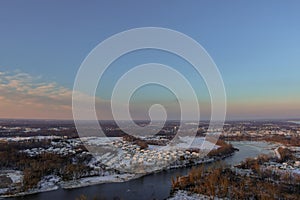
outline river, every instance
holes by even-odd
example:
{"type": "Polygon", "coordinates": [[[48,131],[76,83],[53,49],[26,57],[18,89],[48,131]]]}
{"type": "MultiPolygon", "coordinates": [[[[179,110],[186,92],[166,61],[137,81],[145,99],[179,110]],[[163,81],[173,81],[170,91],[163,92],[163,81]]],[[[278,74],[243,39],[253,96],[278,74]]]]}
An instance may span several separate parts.
{"type": "MultiPolygon", "coordinates": [[[[72,200],[77,198],[81,195],[84,195],[88,197],[88,199],[93,199],[93,197],[97,197],[97,199],[107,199],[105,200],[114,199],[134,200],[153,199],[166,199],[170,195],[171,187],[171,181],[172,177],[180,176],[185,175],[190,171],[191,167],[186,168],[176,169],[161,172],[154,174],[149,175],[133,180],[127,182],[119,183],[113,183],[103,184],[68,190],[59,189],[54,191],[25,196],[26,197],[10,198],[18,200],[22,199],[27,200],[56,200],[63,199],[72,200]]],[[[254,142],[232,141],[233,146],[239,149],[234,155],[223,160],[227,164],[234,165],[249,157],[255,157],[260,154],[266,154],[273,153],[272,148],[274,148],[274,145],[264,142],[254,142]]]]}

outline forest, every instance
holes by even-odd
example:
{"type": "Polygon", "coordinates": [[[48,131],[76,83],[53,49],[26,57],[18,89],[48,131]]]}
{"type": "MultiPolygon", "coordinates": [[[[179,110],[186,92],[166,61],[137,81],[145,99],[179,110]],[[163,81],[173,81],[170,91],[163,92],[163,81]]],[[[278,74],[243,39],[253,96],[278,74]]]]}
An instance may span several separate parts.
{"type": "Polygon", "coordinates": [[[221,162],[211,167],[206,167],[203,165],[192,169],[187,176],[172,178],[172,188],[174,193],[177,190],[186,190],[192,193],[204,194],[214,200],[214,197],[234,199],[263,199],[267,200],[272,199],[300,199],[300,176],[296,176],[288,182],[283,179],[285,175],[280,176],[276,179],[270,178],[268,172],[261,171],[260,173],[255,172],[253,175],[242,175],[228,167],[224,166],[221,162]]]}

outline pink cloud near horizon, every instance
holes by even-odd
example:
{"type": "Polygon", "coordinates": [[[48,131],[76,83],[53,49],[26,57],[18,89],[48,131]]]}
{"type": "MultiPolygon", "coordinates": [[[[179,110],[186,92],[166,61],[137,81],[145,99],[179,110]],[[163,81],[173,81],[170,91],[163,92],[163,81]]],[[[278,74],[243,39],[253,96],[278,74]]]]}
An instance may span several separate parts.
{"type": "MultiPolygon", "coordinates": [[[[68,88],[61,86],[57,83],[53,82],[45,82],[39,77],[34,77],[29,74],[21,72],[0,72],[0,118],[16,118],[39,119],[72,119],[72,90],[68,88]]],[[[228,102],[227,115],[228,119],[244,119],[267,118],[300,118],[300,103],[299,99],[290,97],[274,98],[270,97],[267,99],[245,100],[231,100],[228,102]]],[[[96,97],[96,106],[99,119],[112,119],[110,111],[110,102],[101,100],[100,98],[96,97]]],[[[81,110],[84,116],[85,111],[81,110]]],[[[84,96],[83,98],[92,98],[84,96]]],[[[140,109],[137,112],[144,109],[140,109]]]]}

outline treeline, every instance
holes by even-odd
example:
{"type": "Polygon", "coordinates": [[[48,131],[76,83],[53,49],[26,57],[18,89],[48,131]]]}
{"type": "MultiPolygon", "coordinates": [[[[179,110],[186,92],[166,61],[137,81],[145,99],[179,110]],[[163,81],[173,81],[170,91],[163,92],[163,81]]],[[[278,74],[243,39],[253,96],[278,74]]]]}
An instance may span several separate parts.
{"type": "Polygon", "coordinates": [[[298,136],[292,136],[288,137],[280,135],[274,135],[270,137],[265,137],[264,140],[270,142],[277,142],[285,145],[292,146],[300,146],[300,137],[298,136]]]}
{"type": "Polygon", "coordinates": [[[216,144],[216,145],[221,146],[217,149],[211,150],[208,154],[209,157],[213,157],[218,156],[220,157],[228,155],[234,153],[235,150],[238,150],[231,145],[232,144],[227,143],[224,141],[219,139],[216,144]]]}
{"type": "Polygon", "coordinates": [[[287,157],[284,156],[280,159],[272,157],[265,155],[260,155],[259,157],[255,158],[248,158],[240,164],[237,167],[241,169],[250,169],[254,173],[253,176],[255,176],[261,179],[267,180],[279,183],[291,184],[291,187],[299,187],[300,189],[300,174],[291,172],[292,171],[277,171],[267,167],[263,166],[263,164],[270,161],[283,162],[287,161],[291,161],[290,158],[291,152],[285,150],[289,150],[286,148],[282,148],[282,150],[286,153],[287,157]]]}
{"type": "Polygon", "coordinates": [[[1,132],[0,130],[0,137],[17,137],[17,136],[21,137],[25,137],[44,136],[65,136],[69,138],[78,138],[78,134],[76,129],[75,127],[71,127],[67,129],[58,130],[54,130],[42,129],[36,132],[26,132],[25,134],[24,130],[20,130],[9,132],[3,131],[1,132]]]}
{"type": "Polygon", "coordinates": [[[138,138],[131,135],[127,135],[127,133],[124,137],[123,135],[123,140],[128,142],[132,142],[132,143],[137,145],[140,146],[141,149],[145,149],[149,147],[148,146],[147,142],[143,140],[138,138]]]}
{"type": "Polygon", "coordinates": [[[291,160],[295,160],[295,158],[291,150],[287,148],[279,147],[278,149],[278,153],[279,153],[281,158],[280,159],[279,161],[281,162],[285,162],[291,160]]]}
{"type": "Polygon", "coordinates": [[[33,138],[32,140],[27,140],[15,142],[14,141],[6,142],[0,142],[0,152],[2,152],[14,150],[20,150],[36,148],[43,147],[41,148],[46,148],[50,147],[51,143],[52,140],[48,139],[50,140],[45,139],[38,142],[34,142],[33,138]]]}
{"type": "Polygon", "coordinates": [[[279,184],[271,180],[260,175],[256,177],[244,175],[239,174],[227,167],[218,164],[218,166],[206,168],[202,166],[192,169],[188,175],[184,177],[178,177],[172,180],[172,184],[173,192],[177,190],[186,190],[190,192],[195,193],[206,195],[212,199],[216,197],[222,198],[237,199],[300,199],[300,189],[299,184],[293,184],[281,183],[279,184]]]}
{"type": "Polygon", "coordinates": [[[300,137],[298,136],[293,136],[275,135],[256,136],[243,135],[239,136],[231,136],[227,137],[223,135],[219,137],[222,139],[227,139],[235,141],[259,141],[274,142],[289,146],[300,146],[300,137]]]}
{"type": "Polygon", "coordinates": [[[87,166],[82,163],[73,163],[74,158],[67,156],[61,156],[56,154],[50,153],[46,153],[38,156],[32,159],[31,158],[24,160],[23,171],[24,175],[23,182],[24,190],[31,189],[29,188],[34,188],[43,177],[49,175],[55,175],[61,177],[65,181],[70,180],[74,180],[86,176],[91,169],[87,166]]]}
{"type": "MultiPolygon", "coordinates": [[[[43,177],[49,175],[56,175],[62,178],[62,180],[71,180],[86,176],[88,176],[91,169],[84,164],[91,159],[91,156],[86,154],[84,155],[72,155],[64,156],[52,153],[43,153],[35,157],[31,157],[25,153],[20,152],[19,149],[23,149],[25,145],[26,147],[31,146],[35,146],[36,144],[20,144],[16,147],[15,143],[8,143],[0,145],[0,169],[10,169],[23,171],[24,175],[23,180],[23,187],[19,189],[24,192],[28,189],[35,187],[42,178],[43,177]]],[[[47,143],[41,143],[42,146],[47,145],[47,143]]]]}
{"type": "Polygon", "coordinates": [[[267,155],[261,154],[263,155],[260,155],[256,158],[247,158],[238,165],[237,167],[243,169],[250,169],[255,173],[259,174],[261,173],[260,166],[266,162],[271,161],[269,160],[275,159],[267,155]]]}

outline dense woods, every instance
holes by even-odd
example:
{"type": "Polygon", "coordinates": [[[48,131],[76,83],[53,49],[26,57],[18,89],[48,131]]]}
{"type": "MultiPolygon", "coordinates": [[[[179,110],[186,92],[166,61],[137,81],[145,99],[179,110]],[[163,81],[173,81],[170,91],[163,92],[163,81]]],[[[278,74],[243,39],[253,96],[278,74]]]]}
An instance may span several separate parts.
{"type": "Polygon", "coordinates": [[[264,178],[264,173],[259,174],[255,174],[255,176],[241,175],[227,167],[225,167],[221,164],[217,164],[216,166],[212,167],[206,168],[202,166],[192,169],[188,175],[184,177],[178,177],[172,180],[172,186],[173,190],[187,190],[190,192],[202,194],[209,196],[212,199],[217,196],[217,197],[233,199],[300,199],[300,177],[294,178],[293,182],[289,183],[283,182],[280,185],[269,178],[264,178]]]}
{"type": "Polygon", "coordinates": [[[278,153],[279,153],[281,158],[280,159],[281,162],[284,162],[289,160],[293,160],[295,159],[293,155],[293,154],[290,149],[281,147],[278,148],[278,153]]]}
{"type": "Polygon", "coordinates": [[[221,146],[217,149],[215,149],[209,152],[208,155],[210,157],[218,156],[221,157],[225,155],[228,155],[234,153],[235,150],[238,150],[236,149],[230,144],[229,144],[222,140],[218,140],[216,144],[216,145],[221,146]]]}

